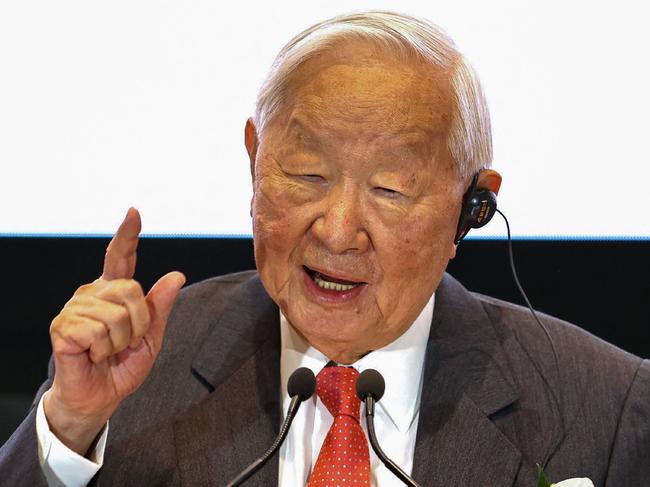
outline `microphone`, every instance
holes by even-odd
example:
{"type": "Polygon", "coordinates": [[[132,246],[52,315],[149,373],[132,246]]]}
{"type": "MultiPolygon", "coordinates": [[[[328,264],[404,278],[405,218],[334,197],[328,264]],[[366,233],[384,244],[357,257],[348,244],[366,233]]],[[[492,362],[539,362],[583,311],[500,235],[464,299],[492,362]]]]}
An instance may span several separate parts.
{"type": "Polygon", "coordinates": [[[310,398],[313,394],[316,388],[316,379],[312,371],[304,366],[295,370],[289,378],[288,383],[287,390],[291,400],[285,419],[280,427],[280,431],[274,442],[264,455],[253,462],[227,485],[227,487],[234,487],[239,486],[264,466],[264,465],[273,455],[277,451],[284,441],[294,418],[302,402],[310,398]]]}
{"type": "Polygon", "coordinates": [[[385,382],[381,374],[377,371],[373,369],[367,369],[361,373],[357,379],[356,386],[356,392],[357,396],[365,405],[365,411],[369,440],[374,451],[387,468],[406,485],[413,487],[421,487],[416,482],[389,458],[387,456],[380,447],[375,433],[374,422],[375,403],[379,401],[383,396],[385,389],[385,382]]]}

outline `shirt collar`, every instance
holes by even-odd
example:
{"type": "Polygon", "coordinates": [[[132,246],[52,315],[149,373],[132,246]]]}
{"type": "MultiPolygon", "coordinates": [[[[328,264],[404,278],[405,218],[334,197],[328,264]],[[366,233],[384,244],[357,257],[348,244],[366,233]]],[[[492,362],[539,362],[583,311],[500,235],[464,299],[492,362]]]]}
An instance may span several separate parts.
{"type": "MultiPolygon", "coordinates": [[[[427,343],[431,325],[435,298],[434,293],[412,325],[396,340],[382,348],[368,354],[351,365],[360,372],[372,368],[380,372],[386,383],[386,391],[378,406],[386,412],[399,431],[407,432],[419,409],[422,383],[423,367],[427,343]]],[[[284,315],[280,311],[281,335],[281,377],[282,391],[286,391],[289,376],[297,367],[307,367],[316,374],[330,361],[327,357],[312,346],[294,330],[284,315]]]]}

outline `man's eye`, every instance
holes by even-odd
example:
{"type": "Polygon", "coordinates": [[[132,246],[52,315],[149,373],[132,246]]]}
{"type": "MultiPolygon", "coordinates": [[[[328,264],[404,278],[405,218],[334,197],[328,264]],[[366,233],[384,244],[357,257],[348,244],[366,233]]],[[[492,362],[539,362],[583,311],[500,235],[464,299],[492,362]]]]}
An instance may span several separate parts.
{"type": "Polygon", "coordinates": [[[306,174],[304,175],[297,175],[298,178],[304,181],[312,183],[321,183],[325,181],[324,177],[316,174],[306,174]]]}
{"type": "Polygon", "coordinates": [[[403,194],[394,189],[383,187],[377,187],[376,190],[377,191],[384,196],[392,198],[394,198],[402,195],[403,194]]]}

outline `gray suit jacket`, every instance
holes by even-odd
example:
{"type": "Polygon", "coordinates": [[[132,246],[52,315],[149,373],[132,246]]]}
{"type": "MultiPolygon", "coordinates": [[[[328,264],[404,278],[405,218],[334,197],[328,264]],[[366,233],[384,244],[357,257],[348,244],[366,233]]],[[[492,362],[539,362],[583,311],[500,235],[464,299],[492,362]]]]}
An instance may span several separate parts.
{"type": "MultiPolygon", "coordinates": [[[[650,486],[650,364],[555,318],[544,317],[558,353],[559,365],[556,369],[547,338],[526,309],[467,291],[447,274],[439,286],[425,363],[425,374],[415,453],[413,477],[423,485],[466,486],[535,486],[536,464],[553,452],[546,474],[552,480],[588,475],[596,486],[650,486]]],[[[215,278],[186,288],[177,301],[167,329],[163,349],[151,373],[140,389],[124,401],[112,419],[104,466],[93,483],[99,486],[222,485],[265,451],[277,433],[281,416],[279,374],[280,348],[278,308],[264,290],[255,271],[215,278]]],[[[4,485],[46,485],[38,463],[33,411],[0,452],[0,483],[4,485]]],[[[247,485],[277,485],[277,455],[247,485]]],[[[38,392],[36,401],[49,386],[49,379],[38,392]]]]}

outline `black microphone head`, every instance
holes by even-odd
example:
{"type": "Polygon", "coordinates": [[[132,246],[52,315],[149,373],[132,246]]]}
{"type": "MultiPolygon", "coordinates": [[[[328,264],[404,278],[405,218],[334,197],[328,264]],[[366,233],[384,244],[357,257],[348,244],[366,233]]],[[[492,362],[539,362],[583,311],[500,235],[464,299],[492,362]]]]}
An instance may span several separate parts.
{"type": "Polygon", "coordinates": [[[313,394],[316,388],[316,379],[314,373],[309,368],[301,367],[294,371],[289,378],[287,389],[289,397],[299,396],[300,402],[310,398],[313,394]]]}
{"type": "Polygon", "coordinates": [[[377,370],[371,369],[367,369],[360,374],[356,382],[356,392],[358,397],[361,401],[365,401],[366,397],[370,395],[378,402],[383,397],[385,390],[385,382],[381,374],[377,370]]]}

